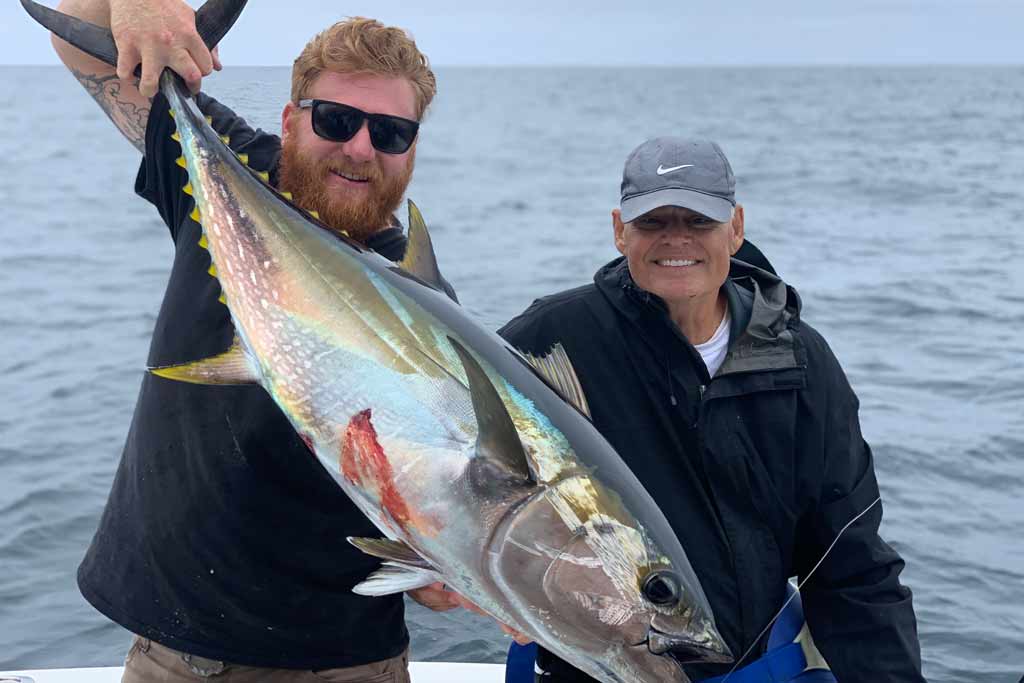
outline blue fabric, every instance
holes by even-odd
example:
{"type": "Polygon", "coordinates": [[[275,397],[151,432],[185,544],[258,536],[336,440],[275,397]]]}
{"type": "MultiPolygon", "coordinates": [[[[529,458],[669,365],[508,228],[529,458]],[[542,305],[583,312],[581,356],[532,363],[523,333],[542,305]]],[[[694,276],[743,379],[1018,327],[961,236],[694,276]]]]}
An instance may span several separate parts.
{"type": "Polygon", "coordinates": [[[729,683],[787,683],[797,680],[806,667],[806,660],[801,647],[798,643],[790,643],[779,648],[769,651],[759,659],[746,666],[730,674],[704,679],[698,683],[722,683],[728,678],[729,683]]]}
{"type": "Polygon", "coordinates": [[[793,585],[787,582],[785,600],[791,600],[778,618],[770,631],[767,650],[770,651],[794,641],[804,625],[804,620],[801,597],[793,585]]]}
{"type": "Polygon", "coordinates": [[[535,642],[525,646],[512,642],[508,653],[506,662],[505,683],[534,683],[534,667],[537,655],[538,646],[535,642]]]}
{"type": "MultiPolygon", "coordinates": [[[[759,659],[731,674],[705,679],[697,683],[722,683],[728,678],[728,683],[837,683],[831,671],[818,669],[806,671],[806,659],[800,644],[793,642],[803,627],[804,621],[801,599],[793,586],[787,583],[786,599],[793,597],[774,624],[770,633],[766,653],[759,659]]],[[[522,646],[512,642],[507,656],[505,683],[533,683],[537,644],[522,646]]]]}

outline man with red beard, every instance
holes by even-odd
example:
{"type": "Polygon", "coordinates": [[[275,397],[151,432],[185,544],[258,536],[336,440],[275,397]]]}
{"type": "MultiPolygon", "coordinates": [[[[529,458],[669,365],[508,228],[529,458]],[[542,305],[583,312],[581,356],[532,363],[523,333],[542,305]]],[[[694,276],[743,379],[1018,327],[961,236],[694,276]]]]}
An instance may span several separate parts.
{"type": "MultiPolygon", "coordinates": [[[[137,635],[126,659],[124,681],[190,681],[228,674],[231,681],[408,681],[408,639],[401,595],[376,598],[355,595],[351,590],[380,564],[345,542],[347,536],[378,536],[378,532],[309,453],[284,416],[261,387],[199,387],[145,374],[118,471],[99,528],[78,572],[79,588],[92,606],[137,635]]],[[[419,122],[435,92],[435,78],[423,56],[405,31],[359,17],[336,24],[312,39],[294,63],[291,96],[283,108],[281,138],[253,129],[224,106],[200,94],[196,101],[231,147],[257,171],[332,228],[397,261],[405,251],[405,236],[393,215],[412,175],[419,122]]],[[[196,92],[201,78],[220,66],[196,34],[193,11],[179,0],[64,0],[59,10],[112,29],[121,59],[116,71],[55,38],[58,55],[124,134],[144,154],[135,191],[156,206],[175,243],[175,258],[148,356],[149,366],[169,365],[211,355],[230,346],[233,329],[216,280],[208,275],[209,256],[200,245],[201,228],[189,217],[194,207],[186,172],[174,162],[181,154],[165,97],[157,93],[157,78],[165,65],[176,70],[196,92]],[[140,81],[131,76],[139,61],[143,68],[140,81]]],[[[457,599],[437,585],[410,593],[433,610],[454,608],[457,599]]]]}

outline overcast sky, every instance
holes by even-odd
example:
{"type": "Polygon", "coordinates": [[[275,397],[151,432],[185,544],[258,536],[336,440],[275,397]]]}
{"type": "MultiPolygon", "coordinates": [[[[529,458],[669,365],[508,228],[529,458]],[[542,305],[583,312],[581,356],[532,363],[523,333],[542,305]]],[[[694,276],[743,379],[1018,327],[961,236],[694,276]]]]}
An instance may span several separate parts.
{"type": "MultiPolygon", "coordinates": [[[[435,65],[750,65],[773,64],[1024,64],[1024,0],[622,0],[618,2],[539,0],[423,0],[413,3],[406,0],[252,0],[221,48],[225,64],[254,65],[288,65],[313,33],[346,15],[373,16],[408,29],[435,65]]],[[[33,24],[15,0],[0,1],[0,64],[36,64],[57,63],[41,28],[33,24]]],[[[45,4],[55,6],[59,0],[45,0],[45,4]]]]}

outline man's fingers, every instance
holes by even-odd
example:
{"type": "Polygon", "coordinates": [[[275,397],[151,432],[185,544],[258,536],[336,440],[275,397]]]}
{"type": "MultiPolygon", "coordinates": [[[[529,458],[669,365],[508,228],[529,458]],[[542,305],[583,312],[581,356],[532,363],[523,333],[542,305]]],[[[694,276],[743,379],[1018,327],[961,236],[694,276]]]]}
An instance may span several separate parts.
{"type": "Polygon", "coordinates": [[[194,94],[199,92],[203,75],[200,69],[189,52],[184,50],[176,50],[168,65],[168,66],[181,77],[189,89],[194,94]]]}
{"type": "Polygon", "coordinates": [[[160,53],[155,49],[144,49],[141,56],[142,68],[142,75],[139,84],[138,89],[141,94],[148,98],[152,98],[156,95],[158,88],[160,75],[165,65],[163,61],[159,59],[160,53]]]}
{"type": "Polygon", "coordinates": [[[458,603],[453,597],[455,594],[444,589],[443,584],[439,583],[434,583],[427,586],[407,591],[407,593],[413,600],[430,609],[437,611],[446,611],[458,607],[458,603]]]}
{"type": "Polygon", "coordinates": [[[490,616],[474,603],[460,594],[455,593],[455,600],[459,605],[468,610],[484,616],[490,616]]]}
{"type": "Polygon", "coordinates": [[[135,67],[141,62],[141,57],[137,49],[132,45],[127,45],[123,46],[119,46],[118,52],[117,75],[119,79],[127,81],[133,78],[135,67]]]}
{"type": "Polygon", "coordinates": [[[211,54],[213,62],[213,68],[218,71],[222,70],[223,66],[220,60],[219,55],[219,46],[216,46],[212,49],[211,54]]]}
{"type": "Polygon", "coordinates": [[[524,646],[533,642],[533,639],[526,635],[504,624],[499,624],[502,631],[512,637],[518,645],[524,646]]]}
{"type": "Polygon", "coordinates": [[[194,63],[201,73],[202,76],[206,76],[213,72],[214,65],[213,58],[210,51],[202,41],[198,34],[189,35],[187,49],[194,63]]]}

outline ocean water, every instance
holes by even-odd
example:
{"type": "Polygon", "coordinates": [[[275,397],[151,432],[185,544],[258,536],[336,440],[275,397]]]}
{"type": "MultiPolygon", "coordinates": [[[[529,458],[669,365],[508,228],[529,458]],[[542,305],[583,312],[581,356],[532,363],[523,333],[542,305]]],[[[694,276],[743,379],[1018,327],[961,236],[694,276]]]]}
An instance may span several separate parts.
{"type": "MultiPolygon", "coordinates": [[[[860,397],[863,431],[873,447],[885,508],[884,535],[908,560],[902,579],[914,590],[926,675],[936,683],[1017,681],[1024,669],[1024,242],[1024,68],[606,69],[439,69],[440,94],[423,128],[411,194],[428,218],[443,271],[469,309],[496,327],[540,295],[586,282],[613,255],[610,217],[625,156],[641,139],[658,134],[696,134],[719,140],[736,170],[749,236],[802,294],[806,318],[828,338],[860,397]]],[[[171,243],[154,210],[131,192],[139,158],[72,78],[60,68],[0,68],[0,205],[5,206],[0,253],[0,669],[118,664],[129,635],[94,611],[78,594],[73,576],[99,518],[119,458],[171,258],[171,243]]],[[[438,614],[414,607],[409,612],[415,659],[498,661],[509,643],[494,625],[464,612],[438,614]]],[[[207,89],[260,126],[276,132],[289,81],[287,69],[233,68],[209,80],[207,89]]]]}

